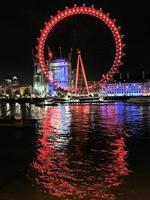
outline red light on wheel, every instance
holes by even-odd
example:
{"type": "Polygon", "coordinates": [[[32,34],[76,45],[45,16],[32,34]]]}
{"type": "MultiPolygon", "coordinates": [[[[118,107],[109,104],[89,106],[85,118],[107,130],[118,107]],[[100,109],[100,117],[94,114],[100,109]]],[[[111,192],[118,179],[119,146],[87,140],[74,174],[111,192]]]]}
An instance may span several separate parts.
{"type": "MultiPolygon", "coordinates": [[[[44,47],[47,36],[51,31],[55,25],[64,19],[68,17],[73,15],[84,14],[92,16],[94,16],[98,19],[104,22],[110,29],[111,30],[114,37],[116,46],[115,57],[113,64],[109,71],[109,72],[104,76],[108,78],[104,80],[102,78],[97,84],[90,87],[90,88],[94,89],[96,86],[96,88],[102,84],[103,83],[104,83],[112,77],[117,70],[121,62],[121,59],[123,55],[122,49],[123,49],[125,45],[122,42],[122,38],[125,36],[121,36],[119,32],[120,28],[115,25],[117,19],[111,20],[108,14],[104,14],[102,10],[103,9],[98,10],[93,7],[95,6],[90,7],[83,5],[85,6],[78,6],[78,8],[75,4],[74,7],[68,9],[68,7],[63,11],[59,11],[57,15],[56,16],[51,18],[48,23],[46,23],[44,28],[45,29],[41,30],[41,35],[38,41],[38,51],[37,53],[38,57],[38,61],[41,68],[45,70],[44,71],[45,78],[50,81],[53,79],[48,75],[48,71],[45,60],[44,59],[44,47]],[[112,71],[112,68],[116,68],[114,69],[112,71]],[[111,77],[110,75],[111,73],[111,77]]],[[[84,91],[84,88],[82,88],[82,91],[84,91]]]]}

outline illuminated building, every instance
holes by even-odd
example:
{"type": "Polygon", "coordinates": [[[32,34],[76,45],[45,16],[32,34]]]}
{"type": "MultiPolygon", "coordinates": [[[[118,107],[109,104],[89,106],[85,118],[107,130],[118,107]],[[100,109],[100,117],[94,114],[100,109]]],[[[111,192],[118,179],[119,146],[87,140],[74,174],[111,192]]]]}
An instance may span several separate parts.
{"type": "Polygon", "coordinates": [[[150,81],[146,81],[148,82],[140,82],[132,83],[134,82],[126,83],[109,83],[103,86],[101,92],[102,95],[105,96],[113,96],[111,97],[116,96],[149,96],[150,94],[150,81]]]}
{"type": "Polygon", "coordinates": [[[64,58],[58,58],[56,59],[50,59],[47,64],[48,66],[49,76],[51,76],[53,81],[53,83],[49,83],[45,78],[42,72],[41,73],[41,69],[36,62],[35,64],[34,62],[34,68],[33,85],[34,93],[37,95],[41,96],[54,95],[56,92],[56,88],[54,83],[56,82],[58,87],[65,89],[67,89],[72,86],[72,79],[71,62],[64,58]]]}
{"type": "Polygon", "coordinates": [[[150,96],[150,81],[146,81],[148,82],[144,82],[144,96],[150,96]]]}
{"type": "Polygon", "coordinates": [[[32,92],[32,87],[31,85],[27,85],[21,84],[18,80],[16,76],[12,76],[14,77],[5,78],[3,83],[0,87],[0,97],[9,98],[13,98],[26,96],[30,96],[32,92]]]}
{"type": "Polygon", "coordinates": [[[55,92],[55,84],[56,82],[58,89],[59,87],[67,90],[70,86],[71,88],[72,83],[71,72],[72,74],[71,69],[71,63],[67,60],[64,58],[58,58],[56,59],[55,59],[49,62],[48,65],[49,76],[51,76],[53,81],[53,83],[49,83],[49,93],[52,94],[54,93],[52,92],[55,92]]]}
{"type": "MultiPolygon", "coordinates": [[[[87,81],[86,78],[83,64],[80,51],[79,53],[78,51],[78,56],[77,65],[76,69],[72,69],[70,59],[61,58],[57,58],[55,60],[53,57],[49,57],[49,59],[46,64],[48,69],[49,77],[51,77],[52,83],[48,83],[48,81],[46,81],[44,73],[41,73],[41,68],[38,66],[34,66],[36,67],[34,77],[34,87],[35,91],[37,91],[41,94],[47,94],[51,96],[60,94],[57,90],[59,87],[62,92],[63,95],[63,89],[67,91],[70,87],[75,88],[75,92],[78,88],[80,92],[80,87],[83,88],[83,86],[87,85],[86,89],[87,92],[88,90],[88,85],[91,87],[97,83],[94,81],[87,81]],[[81,68],[79,68],[79,63],[81,66],[81,68]],[[57,84],[57,88],[56,90],[56,86],[57,84]],[[85,84],[82,83],[84,82],[85,84]]],[[[97,95],[114,97],[133,96],[150,96],[150,81],[149,79],[145,80],[145,74],[146,73],[142,72],[142,80],[134,78],[129,80],[129,72],[127,75],[127,80],[131,82],[126,82],[122,78],[122,74],[120,74],[120,82],[116,82],[119,81],[114,79],[112,83],[103,84],[102,88],[97,90],[90,95],[97,95]]],[[[79,94],[84,94],[85,90],[84,90],[79,94]]]]}
{"type": "Polygon", "coordinates": [[[36,95],[45,96],[48,94],[48,81],[46,80],[45,79],[42,72],[37,63],[34,63],[34,68],[33,83],[33,90],[36,95]]]}
{"type": "Polygon", "coordinates": [[[4,86],[18,86],[19,84],[18,80],[16,76],[11,77],[7,78],[4,80],[4,86]]]}

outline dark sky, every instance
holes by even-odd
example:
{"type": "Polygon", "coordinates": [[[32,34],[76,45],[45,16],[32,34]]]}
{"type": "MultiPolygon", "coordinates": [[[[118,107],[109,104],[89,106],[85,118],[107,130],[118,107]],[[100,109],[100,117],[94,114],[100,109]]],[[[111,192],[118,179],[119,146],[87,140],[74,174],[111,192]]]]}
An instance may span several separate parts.
{"type": "MultiPolygon", "coordinates": [[[[94,4],[96,8],[102,7],[104,12],[110,12],[110,16],[112,19],[116,18],[117,24],[121,26],[121,31],[125,36],[124,41],[126,45],[125,51],[127,56],[123,59],[124,64],[119,70],[125,73],[128,72],[136,74],[140,73],[143,69],[146,73],[150,73],[150,58],[149,54],[150,38],[150,15],[148,1],[144,0],[139,2],[131,3],[134,1],[106,0],[88,0],[84,1],[80,0],[59,0],[17,1],[6,1],[1,5],[0,20],[1,28],[0,35],[1,33],[0,52],[0,82],[10,75],[16,75],[21,82],[26,83],[31,83],[32,81],[33,68],[32,49],[38,43],[36,39],[40,34],[40,29],[43,28],[44,22],[49,20],[51,15],[55,15],[58,10],[63,10],[67,6],[73,6],[74,4],[81,5],[84,3],[88,5],[94,4]]],[[[112,35],[110,31],[105,24],[92,17],[86,16],[79,16],[77,17],[68,18],[56,26],[49,36],[46,42],[54,52],[57,57],[59,54],[58,47],[62,45],[63,55],[67,56],[70,48],[81,48],[88,78],[92,80],[97,79],[101,74],[106,72],[110,67],[114,54],[114,43],[112,35]]],[[[73,54],[73,64],[75,66],[76,52],[74,49],[73,54]]]]}

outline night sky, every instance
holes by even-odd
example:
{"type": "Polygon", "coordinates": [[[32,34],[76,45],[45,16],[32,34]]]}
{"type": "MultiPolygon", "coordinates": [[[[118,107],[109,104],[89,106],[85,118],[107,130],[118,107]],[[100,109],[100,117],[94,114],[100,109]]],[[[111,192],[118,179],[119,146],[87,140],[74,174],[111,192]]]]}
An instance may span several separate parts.
{"type": "MultiPolygon", "coordinates": [[[[125,51],[126,55],[123,59],[124,64],[119,70],[124,73],[139,74],[144,70],[146,74],[150,72],[150,55],[149,51],[150,43],[150,21],[149,23],[150,15],[148,1],[144,0],[139,2],[132,3],[132,1],[108,0],[88,0],[84,1],[80,0],[45,0],[43,1],[39,0],[37,1],[5,1],[1,6],[0,19],[1,23],[0,62],[0,83],[6,78],[12,75],[16,75],[21,82],[26,83],[32,83],[33,68],[32,47],[36,53],[35,47],[37,44],[36,38],[40,36],[40,29],[44,27],[44,22],[49,20],[51,15],[55,15],[58,10],[63,10],[67,6],[73,6],[74,4],[81,5],[85,2],[87,6],[93,4],[97,8],[102,8],[105,13],[109,12],[112,19],[116,18],[116,22],[118,26],[121,26],[121,33],[125,36],[124,41],[126,45],[125,51]]],[[[73,66],[75,66],[76,55],[76,51],[75,49],[80,48],[82,52],[82,56],[87,74],[88,80],[96,80],[110,68],[113,59],[115,47],[113,37],[110,31],[106,25],[95,18],[83,15],[83,16],[70,17],[65,20],[56,26],[47,39],[46,44],[50,46],[55,56],[59,56],[59,46],[62,46],[62,54],[67,57],[71,47],[73,48],[73,56],[72,58],[73,66]]]]}

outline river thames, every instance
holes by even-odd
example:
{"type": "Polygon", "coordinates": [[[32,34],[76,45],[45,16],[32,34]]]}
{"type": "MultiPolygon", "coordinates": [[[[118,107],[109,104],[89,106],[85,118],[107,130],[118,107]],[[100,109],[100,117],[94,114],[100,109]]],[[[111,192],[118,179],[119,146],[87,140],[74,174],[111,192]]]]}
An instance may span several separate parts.
{"type": "Polygon", "coordinates": [[[82,200],[150,200],[150,108],[150,104],[132,104],[120,102],[105,104],[64,105],[45,107],[44,108],[32,106],[31,111],[28,115],[38,120],[38,126],[36,130],[21,129],[15,130],[0,130],[1,134],[0,147],[0,200],[75,200],[73,199],[82,200]]]}

